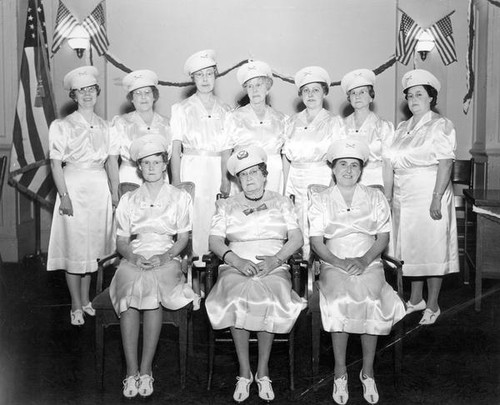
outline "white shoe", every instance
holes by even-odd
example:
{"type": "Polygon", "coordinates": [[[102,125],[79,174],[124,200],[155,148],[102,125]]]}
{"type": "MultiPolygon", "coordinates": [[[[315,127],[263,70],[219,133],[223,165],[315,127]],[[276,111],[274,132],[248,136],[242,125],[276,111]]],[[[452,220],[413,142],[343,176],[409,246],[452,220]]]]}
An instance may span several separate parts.
{"type": "Polygon", "coordinates": [[[420,320],[419,324],[423,325],[427,325],[434,324],[441,312],[439,307],[436,313],[429,308],[426,308],[423,313],[422,319],[420,320]]]}
{"type": "Polygon", "coordinates": [[[272,381],[266,376],[259,378],[256,376],[255,382],[256,381],[258,386],[259,396],[262,400],[269,402],[274,400],[275,399],[275,395],[272,386],[272,381]]]}
{"type": "Polygon", "coordinates": [[[372,404],[376,404],[379,400],[379,396],[376,385],[375,380],[363,374],[363,372],[361,369],[359,376],[361,382],[363,386],[363,394],[364,398],[368,403],[372,404]]]}
{"type": "Polygon", "coordinates": [[[84,324],[83,311],[80,309],[76,309],[78,310],[72,311],[70,309],[70,316],[71,324],[75,326],[80,326],[84,324]]]}
{"type": "Polygon", "coordinates": [[[249,390],[250,386],[253,381],[253,375],[251,374],[249,379],[240,376],[236,377],[237,381],[236,387],[233,395],[233,399],[237,402],[242,402],[246,400],[249,396],[249,390]]]}
{"type": "Polygon", "coordinates": [[[426,304],[425,300],[422,299],[420,302],[414,305],[409,301],[406,304],[407,309],[406,310],[406,315],[407,315],[413,312],[426,310],[424,309],[426,308],[426,304]]]}
{"type": "Polygon", "coordinates": [[[337,404],[342,405],[346,404],[349,398],[348,389],[347,382],[348,384],[348,377],[346,372],[345,374],[338,378],[334,379],[332,397],[337,404]]]}
{"type": "Polygon", "coordinates": [[[138,382],[138,393],[143,397],[147,397],[151,396],[154,390],[153,389],[153,385],[154,379],[152,375],[144,374],[140,376],[138,382]]]}
{"type": "Polygon", "coordinates": [[[88,315],[91,316],[95,316],[96,313],[94,308],[92,307],[92,303],[90,302],[86,305],[82,306],[82,310],[88,315]]]}
{"type": "Polygon", "coordinates": [[[136,396],[137,396],[138,392],[139,374],[138,373],[135,375],[126,377],[123,381],[123,396],[127,398],[132,398],[136,396]]]}

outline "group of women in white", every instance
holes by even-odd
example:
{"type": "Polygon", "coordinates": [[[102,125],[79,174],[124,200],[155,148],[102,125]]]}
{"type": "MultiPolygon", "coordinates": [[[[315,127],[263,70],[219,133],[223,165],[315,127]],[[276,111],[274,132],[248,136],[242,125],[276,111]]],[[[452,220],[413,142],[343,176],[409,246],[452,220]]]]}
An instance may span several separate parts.
{"type": "Polygon", "coordinates": [[[192,96],[172,106],[170,121],[153,110],[159,96],[157,75],[149,70],[137,70],[123,77],[123,86],[135,111],[105,121],[93,112],[100,91],[97,70],[89,65],[67,73],[63,84],[78,107],[75,112],[52,123],[49,134],[51,167],[58,193],[54,212],[46,270],[64,269],[71,298],[70,322],[74,325],[84,325],[84,315],[96,315],[89,297],[90,275],[97,270],[97,259],[116,250],[123,256],[110,287],[111,300],[120,319],[127,368],[123,396],[150,396],[153,392],[152,364],[161,328],[161,308],[178,309],[192,302],[197,309],[200,298],[187,284],[178,259],[192,232],[193,250],[198,257],[212,250],[223,262],[217,283],[205,301],[213,329],[231,328],[239,363],[239,372],[233,398],[240,403],[249,397],[251,384],[256,381],[260,398],[270,402],[275,398],[268,366],[274,333],[288,333],[306,304],[292,289],[286,260],[299,249],[309,258],[312,251],[321,262],[319,289],[323,328],[331,333],[335,360],[332,396],[336,403],[345,404],[349,397],[345,347],[350,333],[361,334],[363,365],[359,375],[365,400],[373,404],[379,401],[373,366],[378,335],[385,335],[406,314],[422,310],[421,325],[433,324],[440,315],[438,300],[443,275],[459,271],[453,192],[450,179],[456,141],[452,122],[433,111],[440,88],[439,80],[427,70],[413,70],[404,75],[401,86],[413,117],[395,127],[372,112],[371,105],[375,97],[375,74],[366,68],[346,73],[340,84],[354,112],[344,119],[323,108],[331,83],[327,70],[313,65],[297,71],[294,82],[305,108],[289,118],[266,103],[274,81],[271,66],[261,61],[249,61],[239,68],[236,79],[247,92],[249,103],[233,110],[214,94],[218,74],[214,51],[204,50],[189,56],[183,69],[197,88],[192,96]],[[380,256],[386,249],[404,262],[404,275],[411,278],[411,297],[405,304],[385,281],[380,256]],[[255,376],[251,370],[247,342],[251,331],[258,332],[259,358],[255,376]],[[141,312],[144,317],[142,357],[139,362],[138,341],[141,312]],[[183,182],[195,183],[194,199],[176,186],[183,182]],[[323,185],[326,190],[307,196],[310,184],[323,185]],[[427,301],[422,297],[425,280],[427,284],[427,301]]]}

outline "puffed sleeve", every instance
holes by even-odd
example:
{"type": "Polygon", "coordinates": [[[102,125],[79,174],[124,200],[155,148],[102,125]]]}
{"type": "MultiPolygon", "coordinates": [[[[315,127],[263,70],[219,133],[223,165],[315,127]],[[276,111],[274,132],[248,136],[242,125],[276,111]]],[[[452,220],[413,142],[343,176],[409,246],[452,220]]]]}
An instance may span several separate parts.
{"type": "Polygon", "coordinates": [[[376,233],[385,233],[391,231],[391,210],[388,202],[381,190],[374,189],[374,209],[376,210],[377,224],[377,228],[376,233]]]}
{"type": "Polygon", "coordinates": [[[437,160],[446,159],[455,159],[456,141],[456,134],[453,123],[449,119],[442,117],[438,121],[433,129],[433,141],[436,158],[437,160]]]}
{"type": "Polygon", "coordinates": [[[65,154],[67,135],[64,129],[64,124],[62,120],[57,119],[52,122],[49,129],[49,159],[63,160],[65,154]]]}
{"type": "Polygon", "coordinates": [[[119,155],[120,151],[123,141],[123,136],[124,130],[123,119],[117,115],[111,119],[109,132],[110,136],[110,155],[119,155]]]}
{"type": "Polygon", "coordinates": [[[212,218],[211,224],[210,235],[213,236],[217,236],[226,237],[227,219],[227,199],[220,199],[216,201],[216,211],[212,218]]]}
{"type": "Polygon", "coordinates": [[[324,231],[326,227],[326,220],[325,216],[326,212],[326,208],[323,203],[322,193],[312,194],[308,210],[309,230],[309,236],[324,236],[324,231]]]}
{"type": "Polygon", "coordinates": [[[120,200],[117,208],[115,212],[116,223],[117,231],[116,230],[117,236],[130,237],[131,235],[131,224],[130,220],[131,216],[131,211],[130,196],[134,193],[126,193],[120,200]]]}
{"type": "Polygon", "coordinates": [[[285,197],[281,197],[282,202],[281,207],[282,214],[287,226],[288,231],[299,228],[297,216],[292,202],[289,198],[285,197]]]}
{"type": "Polygon", "coordinates": [[[379,126],[378,130],[380,135],[379,135],[382,142],[382,156],[384,156],[384,150],[388,148],[389,148],[393,141],[394,137],[394,126],[392,122],[385,120],[380,119],[379,122],[379,126]]]}
{"type": "Polygon", "coordinates": [[[226,116],[223,124],[224,138],[224,145],[222,149],[225,150],[230,149],[234,149],[237,144],[237,141],[235,136],[236,132],[237,125],[235,113],[233,112],[226,114],[226,116]]]}
{"type": "Polygon", "coordinates": [[[341,117],[337,116],[333,116],[331,120],[330,121],[330,133],[332,138],[332,142],[337,140],[340,139],[346,138],[346,131],[344,122],[341,117]]]}
{"type": "Polygon", "coordinates": [[[170,125],[172,137],[172,141],[177,140],[183,142],[184,134],[186,126],[184,123],[185,115],[181,105],[178,103],[171,106],[171,114],[170,125]]]}
{"type": "Polygon", "coordinates": [[[191,197],[188,192],[184,190],[180,190],[180,194],[177,203],[177,219],[176,217],[177,231],[179,233],[189,232],[192,228],[192,224],[191,220],[192,216],[192,201],[191,197]]]}
{"type": "Polygon", "coordinates": [[[286,155],[289,160],[290,149],[289,151],[289,147],[290,148],[289,144],[294,127],[294,121],[295,123],[294,115],[286,119],[284,127],[283,141],[282,154],[286,155]]]}

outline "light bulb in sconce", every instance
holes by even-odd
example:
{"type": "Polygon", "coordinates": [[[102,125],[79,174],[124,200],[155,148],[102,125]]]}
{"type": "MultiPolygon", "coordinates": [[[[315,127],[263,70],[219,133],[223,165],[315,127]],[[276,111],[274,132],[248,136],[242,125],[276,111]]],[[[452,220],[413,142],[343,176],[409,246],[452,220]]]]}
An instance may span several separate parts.
{"type": "Polygon", "coordinates": [[[435,41],[433,36],[427,29],[420,34],[416,47],[416,51],[419,53],[422,60],[423,62],[427,57],[428,53],[433,49],[435,45],[435,41]]]}
{"type": "Polygon", "coordinates": [[[67,39],[68,39],[68,44],[72,49],[76,51],[78,58],[82,58],[84,51],[89,48],[90,44],[90,37],[87,31],[79,24],[72,31],[69,35],[67,39]]]}

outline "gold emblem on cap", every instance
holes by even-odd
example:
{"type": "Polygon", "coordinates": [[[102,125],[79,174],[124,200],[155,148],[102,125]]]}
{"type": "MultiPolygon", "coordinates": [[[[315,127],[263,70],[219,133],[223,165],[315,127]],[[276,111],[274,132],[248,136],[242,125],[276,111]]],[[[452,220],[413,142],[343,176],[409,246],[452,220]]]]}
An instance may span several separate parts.
{"type": "Polygon", "coordinates": [[[345,144],[346,148],[355,148],[356,144],[352,143],[353,144],[349,143],[347,143],[345,144]]]}
{"type": "Polygon", "coordinates": [[[249,156],[247,151],[246,150],[242,150],[237,153],[237,158],[240,160],[247,158],[249,156]]]}

